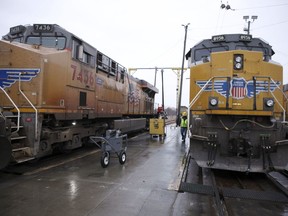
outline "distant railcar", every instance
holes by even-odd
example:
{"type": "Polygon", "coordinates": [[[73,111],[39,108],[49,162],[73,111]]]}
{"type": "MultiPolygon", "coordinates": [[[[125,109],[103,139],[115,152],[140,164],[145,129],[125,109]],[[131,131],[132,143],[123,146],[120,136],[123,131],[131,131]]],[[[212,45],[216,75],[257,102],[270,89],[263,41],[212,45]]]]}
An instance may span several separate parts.
{"type": "Polygon", "coordinates": [[[264,172],[270,169],[284,169],[287,164],[288,145],[287,136],[286,107],[287,98],[283,92],[283,70],[281,65],[270,59],[274,53],[271,46],[262,39],[254,38],[250,35],[234,34],[214,36],[210,39],[204,40],[194,46],[186,55],[190,68],[190,94],[189,117],[191,128],[190,150],[193,157],[199,166],[212,168],[245,172],[264,172]]]}
{"type": "Polygon", "coordinates": [[[149,119],[154,113],[154,97],[159,90],[144,80],[140,80],[129,75],[124,67],[78,37],[59,26],[54,24],[36,24],[24,26],[20,25],[10,28],[10,32],[0,40],[0,104],[1,108],[0,117],[0,168],[5,167],[11,160],[18,163],[47,155],[57,148],[64,152],[82,146],[91,135],[102,135],[106,129],[120,129],[124,133],[145,128],[149,119]]]}

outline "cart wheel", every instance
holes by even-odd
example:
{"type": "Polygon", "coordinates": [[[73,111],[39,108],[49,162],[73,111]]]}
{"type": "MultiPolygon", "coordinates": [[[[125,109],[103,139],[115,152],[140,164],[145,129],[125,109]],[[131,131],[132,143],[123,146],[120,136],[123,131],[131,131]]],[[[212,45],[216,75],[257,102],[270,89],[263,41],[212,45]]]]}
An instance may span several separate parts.
{"type": "Polygon", "coordinates": [[[109,165],[110,160],[110,156],[109,152],[104,152],[101,157],[101,165],[104,169],[105,168],[109,165]]]}
{"type": "Polygon", "coordinates": [[[122,150],[119,155],[119,161],[122,166],[126,161],[126,152],[122,150]]]}

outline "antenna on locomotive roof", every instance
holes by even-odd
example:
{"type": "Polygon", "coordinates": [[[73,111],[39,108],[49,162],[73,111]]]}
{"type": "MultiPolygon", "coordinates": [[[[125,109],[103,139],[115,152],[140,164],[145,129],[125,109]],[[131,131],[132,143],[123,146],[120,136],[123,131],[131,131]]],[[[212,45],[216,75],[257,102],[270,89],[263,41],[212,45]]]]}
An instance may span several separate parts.
{"type": "Polygon", "coordinates": [[[250,33],[250,24],[252,23],[259,17],[254,15],[252,17],[251,15],[252,22],[251,21],[249,16],[243,16],[243,19],[248,23],[248,27],[246,29],[245,26],[243,30],[247,32],[248,36],[250,33]]]}

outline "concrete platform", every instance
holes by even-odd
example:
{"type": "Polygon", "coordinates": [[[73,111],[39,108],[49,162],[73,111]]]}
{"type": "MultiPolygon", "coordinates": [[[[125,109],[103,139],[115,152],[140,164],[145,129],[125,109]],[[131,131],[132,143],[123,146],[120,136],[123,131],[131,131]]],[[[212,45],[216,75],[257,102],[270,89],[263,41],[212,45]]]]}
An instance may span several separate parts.
{"type": "Polygon", "coordinates": [[[118,158],[112,158],[108,167],[104,170],[100,164],[100,151],[94,150],[93,154],[88,154],[84,157],[80,157],[74,160],[69,160],[65,163],[59,163],[59,165],[28,172],[21,175],[17,175],[1,173],[0,178],[0,215],[11,216],[20,216],[24,215],[35,216],[43,215],[56,216],[61,215],[98,216],[105,215],[130,216],[187,215],[204,215],[209,214],[209,208],[207,211],[207,197],[201,197],[195,194],[179,193],[177,191],[181,175],[182,162],[188,143],[188,139],[182,144],[179,128],[167,126],[167,136],[164,141],[150,137],[148,133],[143,134],[129,140],[127,152],[127,160],[124,165],[120,165],[118,158]]]}

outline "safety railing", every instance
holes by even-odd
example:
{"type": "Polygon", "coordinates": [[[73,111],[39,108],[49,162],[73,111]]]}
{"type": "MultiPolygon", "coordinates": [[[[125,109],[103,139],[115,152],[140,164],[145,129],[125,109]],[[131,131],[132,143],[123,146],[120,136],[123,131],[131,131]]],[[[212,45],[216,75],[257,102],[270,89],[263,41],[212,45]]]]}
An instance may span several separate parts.
{"type": "Polygon", "coordinates": [[[30,105],[35,112],[35,137],[34,135],[35,139],[36,140],[37,140],[38,134],[38,111],[37,109],[29,99],[24,93],[21,88],[21,76],[26,74],[29,73],[34,73],[32,72],[28,72],[22,73],[24,72],[19,72],[19,81],[18,79],[19,83],[19,91],[21,94],[26,100],[30,105]]]}
{"type": "MultiPolygon", "coordinates": [[[[190,128],[190,112],[191,108],[199,98],[200,96],[207,87],[208,86],[209,86],[211,81],[216,78],[226,78],[226,79],[229,77],[225,76],[217,76],[210,78],[203,86],[191,101],[189,104],[188,109],[188,116],[187,114],[188,121],[188,125],[190,128]]],[[[189,128],[188,132],[188,136],[191,137],[190,130],[189,128]]]]}
{"type": "MultiPolygon", "coordinates": [[[[13,131],[13,133],[17,133],[19,131],[20,127],[20,111],[16,104],[15,103],[6,91],[0,86],[1,91],[3,92],[12,104],[17,111],[17,116],[16,116],[17,118],[17,122],[16,129],[17,130],[13,131]]],[[[5,117],[6,120],[6,116],[1,113],[1,116],[5,117]]]]}
{"type": "Polygon", "coordinates": [[[283,122],[286,122],[286,111],[285,109],[281,104],[277,98],[271,90],[270,86],[270,82],[271,80],[273,84],[277,87],[285,98],[286,100],[286,108],[287,106],[288,98],[286,94],[284,92],[279,86],[271,77],[267,76],[254,76],[253,78],[257,79],[258,78],[267,79],[269,80],[268,89],[271,94],[272,95],[274,99],[282,110],[283,112],[283,122]]]}

